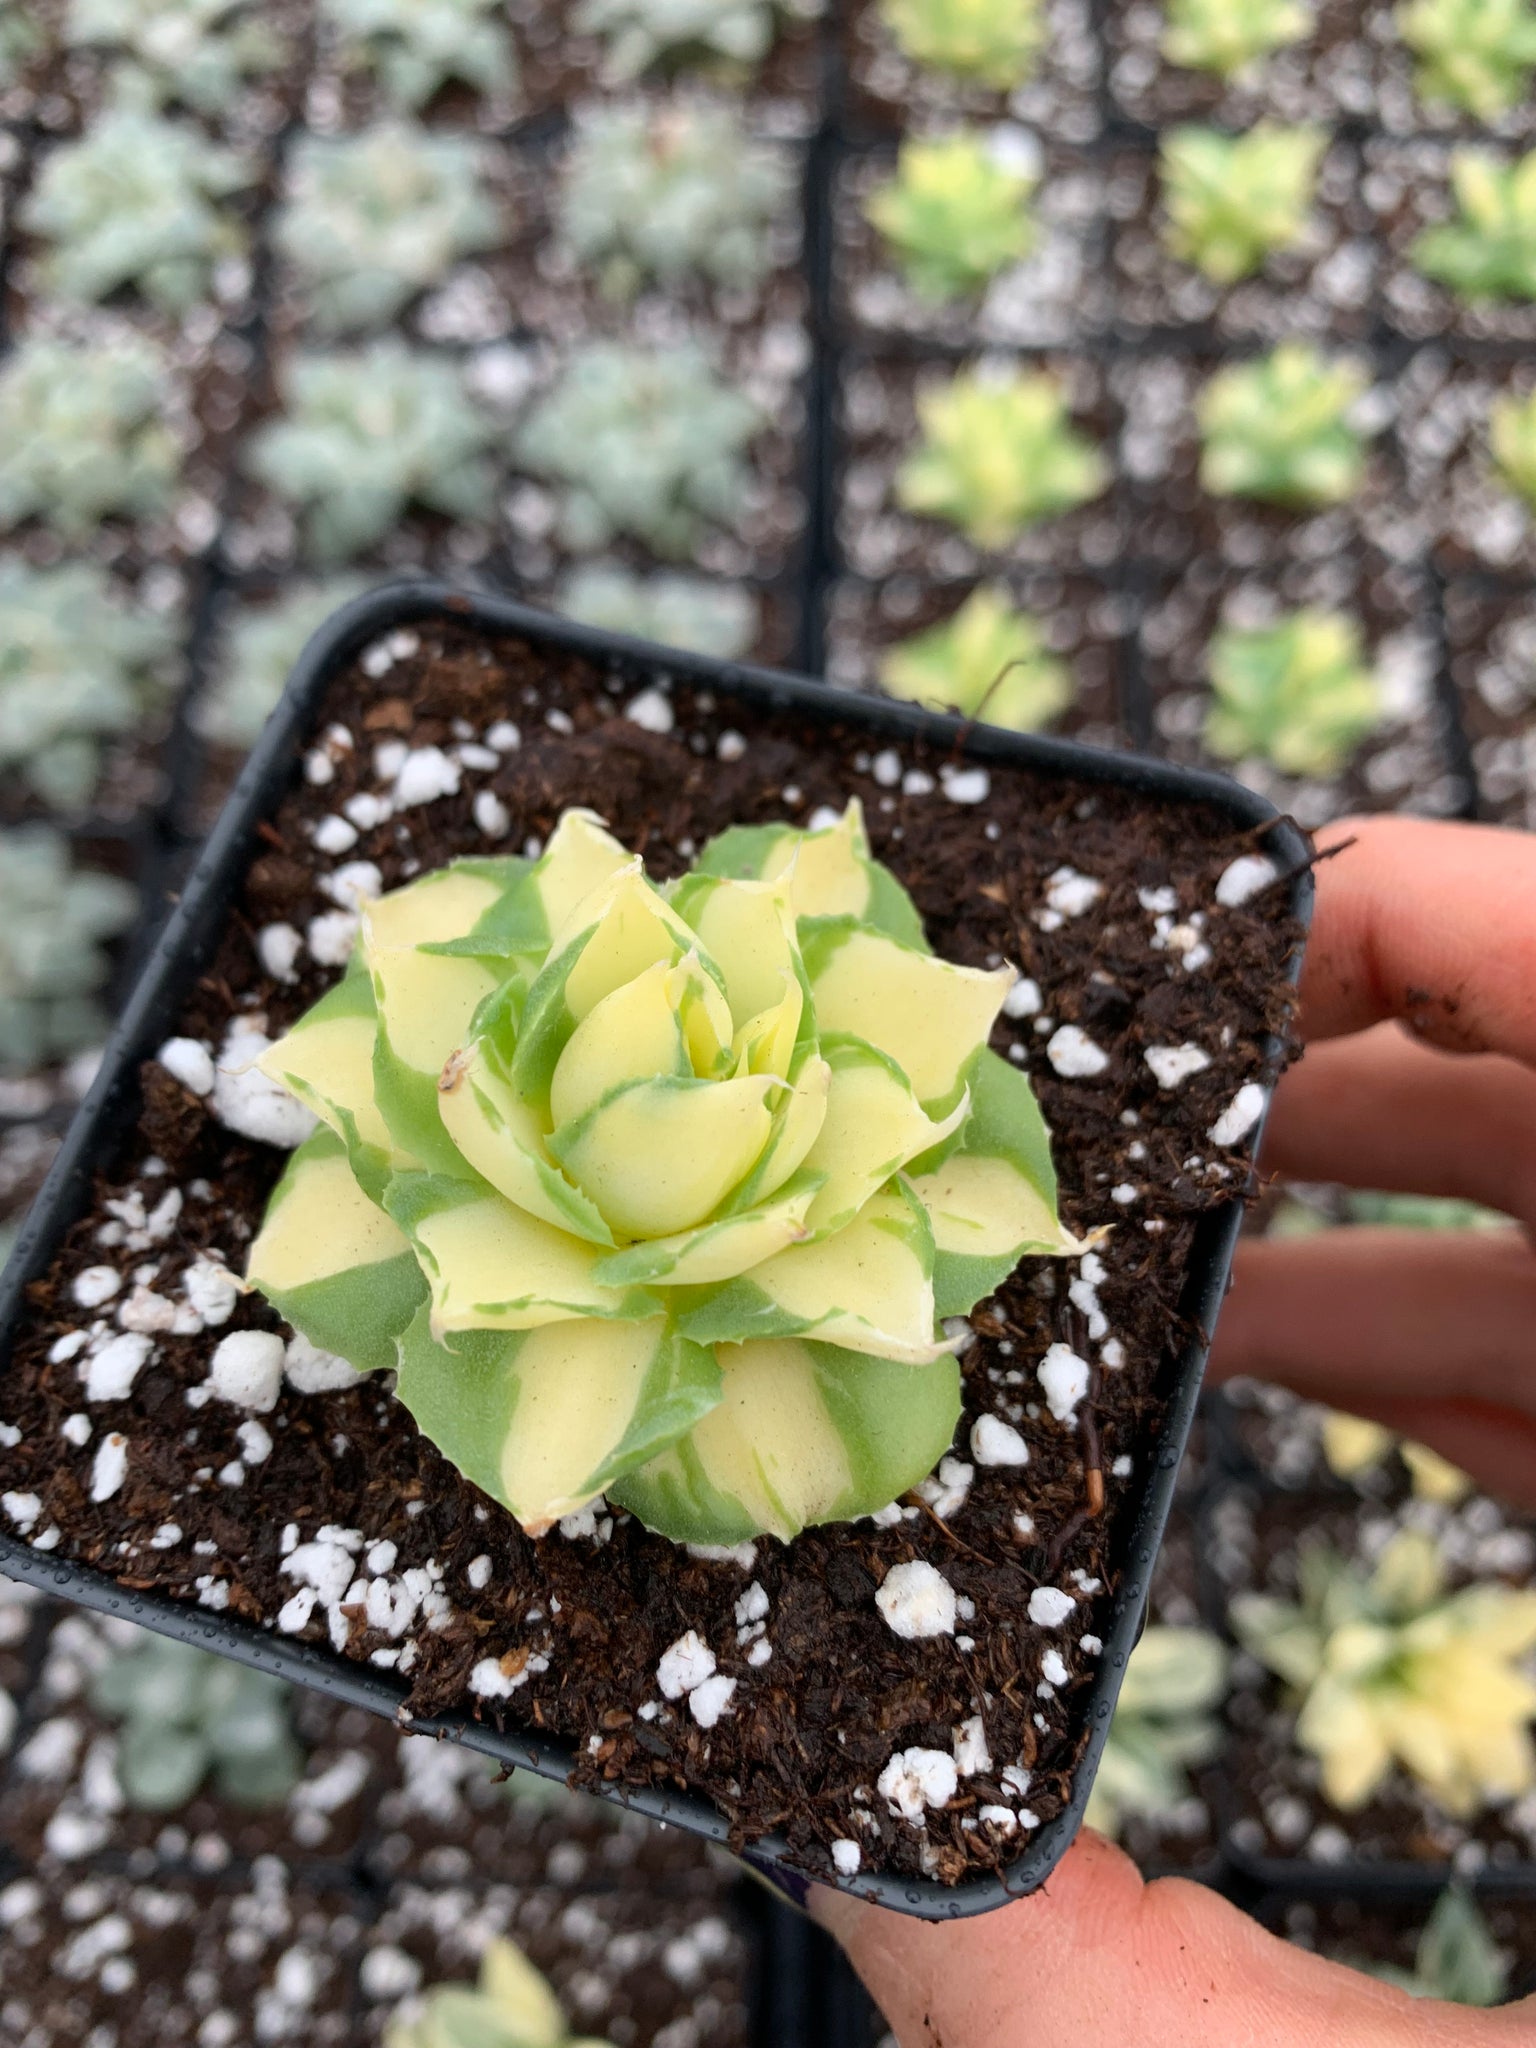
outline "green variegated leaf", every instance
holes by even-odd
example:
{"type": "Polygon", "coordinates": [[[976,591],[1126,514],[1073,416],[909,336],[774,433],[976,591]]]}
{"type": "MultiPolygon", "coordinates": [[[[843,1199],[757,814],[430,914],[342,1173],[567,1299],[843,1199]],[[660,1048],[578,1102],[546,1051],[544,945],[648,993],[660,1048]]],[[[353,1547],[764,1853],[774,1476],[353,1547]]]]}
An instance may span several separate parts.
{"type": "Polygon", "coordinates": [[[609,834],[594,813],[573,808],[563,814],[543,855],[536,862],[522,862],[497,899],[466,933],[442,944],[442,951],[504,963],[526,958],[539,963],[547,956],[555,933],[565,926],[583,899],[631,862],[631,855],[609,834]]]}
{"type": "Polygon", "coordinates": [[[986,1039],[1016,974],[1009,966],[987,971],[962,967],[904,945],[846,916],[807,921],[801,928],[802,951],[821,1035],[844,1034],[863,1038],[894,1060],[905,1073],[919,1102],[930,1115],[944,1116],[960,1098],[965,1085],[965,1072],[986,1039]]]}
{"type": "Polygon", "coordinates": [[[832,1072],[825,1118],[804,1164],[825,1179],[807,1220],[816,1236],[832,1235],[851,1221],[877,1191],[912,1160],[942,1144],[965,1122],[970,1106],[967,1090],[946,1119],[935,1121],[924,1113],[904,1072],[893,1060],[863,1039],[846,1036],[824,1036],[821,1050],[832,1072]]]}
{"type": "Polygon", "coordinates": [[[451,1351],[435,1341],[426,1310],[417,1315],[400,1341],[397,1393],[424,1432],[469,1479],[505,1506],[535,1535],[581,1506],[696,1424],[720,1398],[720,1373],[711,1352],[682,1340],[662,1318],[626,1323],[567,1321],[524,1332],[469,1331],[455,1338],[451,1351]]]}
{"type": "Polygon", "coordinates": [[[476,1330],[517,1331],[580,1318],[635,1320],[661,1313],[660,1300],[636,1288],[614,1289],[599,1285],[594,1275],[601,1249],[524,1212],[485,1184],[414,1172],[393,1177],[385,1198],[390,1215],[409,1239],[426,1274],[431,1293],[432,1325],[437,1334],[476,1330]]]}
{"type": "Polygon", "coordinates": [[[735,1343],[801,1335],[911,1364],[930,1363],[953,1347],[936,1337],[933,1283],[934,1243],[925,1211],[899,1180],[869,1202],[859,1216],[836,1236],[783,1250],[744,1277],[700,1292],[680,1314],[680,1328],[697,1342],[735,1343]]]}
{"type": "Polygon", "coordinates": [[[721,1217],[671,1237],[644,1240],[599,1262],[595,1272],[602,1283],[611,1286],[662,1284],[675,1288],[718,1284],[734,1278],[808,1236],[807,1216],[821,1184],[820,1176],[802,1171],[794,1176],[774,1196],[757,1207],[721,1217]]]}
{"type": "Polygon", "coordinates": [[[649,1527],[677,1541],[730,1543],[767,1531],[787,1542],[808,1525],[871,1513],[899,1497],[932,1471],[951,1443],[961,1406],[959,1369],[951,1356],[915,1367],[813,1342],[781,1340],[720,1347],[723,1398],[688,1436],[605,1491],[649,1527]]]}
{"type": "Polygon", "coordinates": [[[771,883],[744,882],[695,871],[681,878],[669,894],[673,908],[698,935],[699,942],[721,970],[734,1024],[741,1027],[781,999],[787,982],[801,978],[789,884],[783,876],[771,883]]]}
{"type": "Polygon", "coordinates": [[[1026,1255],[1071,1255],[1086,1250],[1093,1239],[1077,1239],[1061,1225],[1057,1212],[1057,1186],[1047,1130],[1025,1074],[985,1048],[970,1069],[971,1112],[957,1144],[913,1164],[912,1187],[930,1215],[936,1247],[935,1286],[939,1316],[963,1314],[998,1286],[1026,1255]]]}
{"type": "Polygon", "coordinates": [[[355,1172],[373,1198],[380,1199],[389,1174],[396,1167],[417,1165],[416,1158],[395,1143],[374,1099],[373,1066],[378,1017],[371,979],[358,963],[256,1062],[261,1072],[291,1091],[347,1142],[355,1172]]]}
{"type": "Polygon", "coordinates": [[[502,1195],[532,1216],[595,1244],[612,1247],[613,1234],[590,1198],[572,1184],[548,1156],[539,1118],[513,1091],[485,1037],[446,1062],[439,1084],[438,1113],[461,1158],[502,1195]]]}
{"type": "Polygon", "coordinates": [[[364,1193],[350,1168],[346,1146],[334,1132],[322,1125],[296,1150],[274,1194],[249,1258],[248,1276],[282,1315],[314,1344],[347,1360],[360,1371],[382,1370],[394,1365],[396,1339],[427,1298],[426,1282],[409,1243],[389,1217],[364,1193]]]}
{"type": "Polygon", "coordinates": [[[789,880],[791,906],[796,917],[851,916],[918,950],[928,950],[920,916],[904,888],[870,854],[862,807],[855,797],[837,825],[811,834],[786,824],[731,828],[708,843],[695,862],[693,873],[756,881],[789,880]]]}

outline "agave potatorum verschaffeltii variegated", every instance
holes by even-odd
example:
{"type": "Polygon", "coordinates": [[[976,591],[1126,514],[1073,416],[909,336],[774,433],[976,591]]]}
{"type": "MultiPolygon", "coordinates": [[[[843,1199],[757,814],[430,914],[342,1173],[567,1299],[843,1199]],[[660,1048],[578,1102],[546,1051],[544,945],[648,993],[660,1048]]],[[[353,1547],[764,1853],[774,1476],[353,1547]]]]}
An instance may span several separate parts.
{"type": "Polygon", "coordinates": [[[536,1533],[601,1493],[678,1541],[728,1542],[872,1512],[921,1480],[949,1446],[961,1403],[958,1368],[937,1319],[967,1310],[1026,1254],[1078,1249],[1058,1223],[1048,1135],[1024,1076],[986,1048],[989,1029],[1015,976],[937,959],[907,893],[870,855],[857,803],[831,829],[735,828],[708,844],[690,873],[661,891],[590,812],[566,811],[540,860],[461,860],[369,905],[352,969],[261,1061],[323,1119],[280,1183],[250,1260],[250,1278],[306,1336],[361,1368],[398,1367],[397,1394],[444,1455],[536,1533]]]}

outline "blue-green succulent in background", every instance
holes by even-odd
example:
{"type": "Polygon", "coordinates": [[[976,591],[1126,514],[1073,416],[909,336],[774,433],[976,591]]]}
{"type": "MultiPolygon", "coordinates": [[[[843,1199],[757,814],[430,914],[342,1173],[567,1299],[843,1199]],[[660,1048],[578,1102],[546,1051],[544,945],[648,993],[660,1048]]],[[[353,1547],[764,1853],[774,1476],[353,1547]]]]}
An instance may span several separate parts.
{"type": "Polygon", "coordinates": [[[724,659],[735,659],[748,651],[756,632],[757,606],[751,594],[740,586],[718,583],[690,574],[662,572],[646,577],[612,564],[588,563],[574,568],[558,587],[555,600],[559,611],[584,623],[724,659]]]}
{"type": "Polygon", "coordinates": [[[153,106],[175,101],[210,115],[226,112],[247,82],[271,72],[283,61],[284,45],[252,0],[70,0],[63,22],[63,38],[68,48],[97,48],[113,60],[113,89],[136,104],[153,106]]]}
{"type": "Polygon", "coordinates": [[[167,420],[174,396],[164,356],[148,341],[129,335],[107,342],[83,344],[42,337],[25,341],[0,364],[0,530],[37,518],[72,541],[84,541],[105,518],[147,519],[165,512],[170,503],[181,459],[177,439],[167,420]]]}
{"type": "Polygon", "coordinates": [[[601,37],[605,50],[605,71],[613,80],[632,80],[656,68],[689,65],[739,72],[756,67],[769,52],[777,30],[774,0],[578,0],[570,20],[576,32],[601,37]]]}
{"type": "Polygon", "coordinates": [[[270,603],[239,610],[223,632],[215,673],[208,689],[193,706],[192,718],[197,730],[211,743],[243,751],[253,745],[270,715],[305,644],[332,613],[366,587],[362,578],[338,577],[315,584],[293,584],[270,603]]]}
{"type": "Polygon", "coordinates": [[[117,877],[74,868],[68,839],[55,828],[38,823],[0,832],[0,1033],[0,1073],[24,1072],[50,1060],[71,1055],[99,1042],[107,1028],[97,998],[110,972],[102,942],[122,932],[138,913],[137,891],[117,877]]]}
{"type": "Polygon", "coordinates": [[[182,1643],[146,1633],[140,1641],[115,1656],[98,1674],[91,1689],[92,1705],[105,1717],[120,1724],[116,1770],[123,1797],[136,1809],[158,1812],[181,1808],[207,1781],[219,1797],[256,1811],[281,1804],[303,1775],[305,1755],[291,1727],[290,1687],[283,1681],[182,1643]]]}
{"type": "Polygon", "coordinates": [[[454,81],[488,94],[506,93],[518,82],[514,46],[498,0],[319,0],[318,12],[322,30],[332,39],[345,68],[362,70],[376,78],[385,97],[398,107],[415,110],[427,104],[444,85],[454,81]]]}

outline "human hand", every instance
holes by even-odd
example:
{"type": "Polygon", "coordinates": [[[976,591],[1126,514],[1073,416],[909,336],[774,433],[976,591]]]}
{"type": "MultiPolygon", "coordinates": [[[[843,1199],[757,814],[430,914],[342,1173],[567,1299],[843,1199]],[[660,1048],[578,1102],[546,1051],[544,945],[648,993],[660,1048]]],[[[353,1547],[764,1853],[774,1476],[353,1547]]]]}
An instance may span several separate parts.
{"type": "Polygon", "coordinates": [[[1536,839],[1491,828],[1388,818],[1344,822],[1320,836],[1321,848],[1357,841],[1317,868],[1317,911],[1300,994],[1306,1056],[1279,1085],[1261,1164],[1296,1179],[1475,1200],[1519,1220],[1508,1229],[1460,1233],[1355,1227],[1301,1239],[1246,1242],[1220,1325],[1210,1377],[1250,1374],[1372,1419],[1432,1446],[1505,1500],[1536,1506],[1536,839]]]}

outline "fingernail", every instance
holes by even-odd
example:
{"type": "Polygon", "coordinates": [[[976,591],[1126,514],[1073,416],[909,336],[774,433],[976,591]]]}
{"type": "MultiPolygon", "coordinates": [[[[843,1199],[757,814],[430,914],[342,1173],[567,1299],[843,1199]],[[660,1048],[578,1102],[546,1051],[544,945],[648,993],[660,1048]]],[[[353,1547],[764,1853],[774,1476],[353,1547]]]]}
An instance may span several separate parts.
{"type": "Polygon", "coordinates": [[[808,1900],[813,1887],[813,1881],[775,1861],[760,1858],[745,1850],[737,1858],[752,1876],[801,1913],[809,1913],[808,1900]]]}

